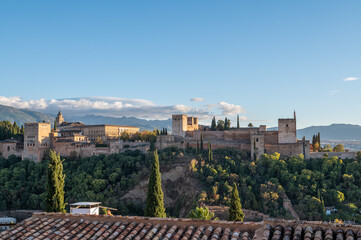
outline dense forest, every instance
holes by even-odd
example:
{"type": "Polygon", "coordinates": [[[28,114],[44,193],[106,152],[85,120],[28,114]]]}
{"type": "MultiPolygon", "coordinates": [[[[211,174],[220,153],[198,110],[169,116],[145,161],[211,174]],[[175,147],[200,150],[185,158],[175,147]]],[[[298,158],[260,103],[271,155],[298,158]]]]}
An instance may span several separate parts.
{"type": "MultiPolygon", "coordinates": [[[[66,159],[63,163],[65,176],[65,202],[70,203],[78,201],[100,201],[106,206],[111,206],[118,209],[120,214],[143,214],[143,207],[136,204],[122,202],[118,200],[128,189],[134,187],[142,179],[148,175],[150,164],[149,156],[143,154],[139,151],[128,151],[123,153],[106,156],[103,155],[86,158],[73,158],[66,159]]],[[[26,160],[23,161],[11,155],[8,159],[0,159],[0,200],[0,210],[11,209],[45,209],[45,198],[46,194],[45,189],[47,162],[36,163],[26,160]]]]}
{"type": "MultiPolygon", "coordinates": [[[[361,218],[358,210],[361,205],[361,159],[355,160],[343,160],[325,155],[322,159],[312,160],[304,160],[302,155],[284,159],[280,158],[279,154],[264,155],[256,161],[250,161],[247,153],[233,150],[204,150],[197,154],[195,149],[182,150],[173,148],[161,151],[159,157],[161,168],[179,160],[179,155],[190,160],[190,168],[194,175],[204,187],[204,191],[199,196],[199,202],[211,205],[228,205],[233,183],[237,184],[243,208],[257,210],[275,217],[291,218],[290,214],[282,208],[283,200],[288,197],[292,202],[295,209],[302,219],[313,220],[327,220],[331,218],[325,215],[325,207],[334,206],[338,211],[332,218],[361,222],[361,218]]],[[[119,154],[95,156],[87,158],[66,158],[63,163],[65,176],[65,203],[80,201],[101,201],[105,206],[109,206],[119,209],[115,214],[130,215],[144,215],[144,206],[139,203],[120,201],[121,197],[140,182],[149,176],[151,153],[143,154],[138,151],[129,151],[119,154]]],[[[11,156],[7,159],[0,159],[0,210],[11,209],[45,209],[45,187],[47,162],[36,163],[11,156]]]]}
{"type": "Polygon", "coordinates": [[[255,161],[248,160],[247,154],[231,150],[210,150],[198,155],[198,160],[192,161],[192,168],[195,173],[208,187],[201,195],[201,200],[207,204],[218,205],[228,205],[232,183],[236,182],[239,186],[242,206],[247,209],[257,210],[268,214],[274,217],[291,217],[283,208],[283,199],[290,199],[295,209],[302,219],[313,220],[329,220],[331,217],[325,214],[325,207],[333,207],[339,211],[332,215],[332,219],[353,220],[361,223],[361,217],[358,210],[361,205],[361,159],[353,160],[347,159],[343,160],[336,157],[328,157],[326,153],[322,159],[304,160],[303,155],[282,159],[278,153],[272,154],[265,154],[259,159],[255,161]]]}
{"type": "Polygon", "coordinates": [[[10,121],[0,121],[0,141],[7,139],[15,138],[16,139],[20,138],[20,140],[23,136],[23,126],[20,128],[15,121],[13,125],[10,121]]]}

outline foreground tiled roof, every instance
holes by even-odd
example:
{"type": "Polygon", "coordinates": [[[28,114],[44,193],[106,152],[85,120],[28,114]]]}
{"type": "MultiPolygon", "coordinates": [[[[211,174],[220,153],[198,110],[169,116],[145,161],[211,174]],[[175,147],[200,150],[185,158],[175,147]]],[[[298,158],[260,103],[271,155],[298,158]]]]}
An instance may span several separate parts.
{"type": "Polygon", "coordinates": [[[361,226],[333,224],[319,222],[289,221],[274,219],[268,219],[260,223],[248,222],[207,221],[187,219],[163,218],[130,217],[110,216],[104,216],[44,213],[34,213],[33,216],[16,225],[15,228],[0,233],[0,239],[75,239],[106,239],[147,240],[151,239],[162,240],[217,240],[302,240],[361,240],[361,226]]]}
{"type": "Polygon", "coordinates": [[[222,221],[206,221],[186,219],[180,219],[168,218],[164,219],[156,218],[104,216],[64,214],[49,214],[41,213],[36,214],[20,223],[14,228],[0,233],[0,239],[100,239],[132,239],[136,240],[145,239],[145,240],[152,239],[166,240],[174,239],[178,240],[197,239],[206,239],[213,240],[217,239],[228,240],[249,240],[253,238],[254,231],[263,226],[259,223],[238,223],[222,221]]]}
{"type": "Polygon", "coordinates": [[[277,220],[266,220],[264,227],[261,229],[257,230],[258,235],[258,239],[263,240],[361,240],[361,226],[357,225],[347,225],[326,223],[322,222],[292,221],[277,220]]]}

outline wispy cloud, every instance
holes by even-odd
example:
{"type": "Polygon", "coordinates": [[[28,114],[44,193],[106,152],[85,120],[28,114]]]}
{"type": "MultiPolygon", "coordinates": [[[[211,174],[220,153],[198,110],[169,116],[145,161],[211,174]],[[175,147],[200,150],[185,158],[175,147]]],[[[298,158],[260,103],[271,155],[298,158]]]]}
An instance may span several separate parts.
{"type": "Polygon", "coordinates": [[[222,101],[218,103],[218,107],[221,111],[223,116],[230,115],[237,115],[235,114],[245,113],[245,110],[239,105],[232,104],[222,101]]]}
{"type": "Polygon", "coordinates": [[[204,100],[203,98],[199,97],[194,97],[196,98],[191,98],[190,101],[193,102],[200,102],[204,100]]]}
{"type": "Polygon", "coordinates": [[[338,90],[332,90],[329,92],[329,96],[330,94],[332,96],[337,94],[341,92],[338,90]]]}
{"type": "Polygon", "coordinates": [[[350,81],[355,81],[361,79],[357,77],[348,77],[343,79],[343,80],[347,82],[350,81]]]}
{"type": "MultiPolygon", "coordinates": [[[[172,114],[186,114],[190,116],[196,116],[201,120],[207,120],[214,116],[220,116],[218,115],[229,116],[244,113],[244,109],[240,106],[224,102],[221,102],[207,106],[195,107],[180,104],[178,105],[157,105],[149,100],[141,99],[129,99],[113,97],[88,97],[78,98],[54,99],[46,100],[42,98],[37,100],[25,100],[20,97],[10,97],[0,96],[0,105],[4,105],[14,107],[44,112],[54,114],[60,109],[65,115],[76,115],[80,116],[85,115],[99,115],[113,117],[130,116],[148,119],[166,119],[170,118],[172,114]]],[[[244,116],[240,119],[243,120],[244,116]]]]}

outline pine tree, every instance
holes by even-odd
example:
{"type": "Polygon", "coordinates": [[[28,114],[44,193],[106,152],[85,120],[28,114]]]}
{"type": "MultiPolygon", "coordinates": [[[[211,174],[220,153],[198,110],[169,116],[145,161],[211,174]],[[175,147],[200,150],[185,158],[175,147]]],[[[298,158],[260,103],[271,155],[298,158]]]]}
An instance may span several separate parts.
{"type": "Polygon", "coordinates": [[[152,217],[162,217],[160,218],[166,217],[163,199],[164,197],[163,192],[161,186],[161,174],[159,168],[159,164],[158,153],[156,149],[153,154],[153,162],[151,168],[151,172],[148,185],[148,189],[146,203],[145,212],[145,216],[152,217]]]}
{"type": "Polygon", "coordinates": [[[240,200],[238,190],[236,184],[237,183],[234,183],[233,188],[231,195],[229,210],[229,216],[228,220],[231,221],[243,221],[244,217],[244,214],[242,210],[242,206],[240,200]]]}
{"type": "Polygon", "coordinates": [[[239,115],[237,115],[237,129],[239,129],[240,128],[239,115]]]}
{"type": "Polygon", "coordinates": [[[59,155],[54,151],[50,150],[46,153],[46,158],[49,162],[47,172],[47,182],[46,189],[47,187],[46,208],[47,212],[60,212],[65,213],[64,193],[65,176],[63,173],[63,167],[62,162],[59,155]]]}
{"type": "Polygon", "coordinates": [[[200,149],[202,153],[203,151],[203,135],[201,132],[200,145],[200,149]]]}

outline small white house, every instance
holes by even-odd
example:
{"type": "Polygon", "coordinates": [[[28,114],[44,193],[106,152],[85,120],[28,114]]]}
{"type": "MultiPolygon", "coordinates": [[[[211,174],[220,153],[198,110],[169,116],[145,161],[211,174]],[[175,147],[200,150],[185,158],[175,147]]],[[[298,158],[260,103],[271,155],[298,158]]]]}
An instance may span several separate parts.
{"type": "Polygon", "coordinates": [[[76,202],[78,203],[69,204],[70,208],[70,213],[75,214],[82,214],[95,215],[99,215],[99,207],[101,203],[102,202],[76,202]]]}

